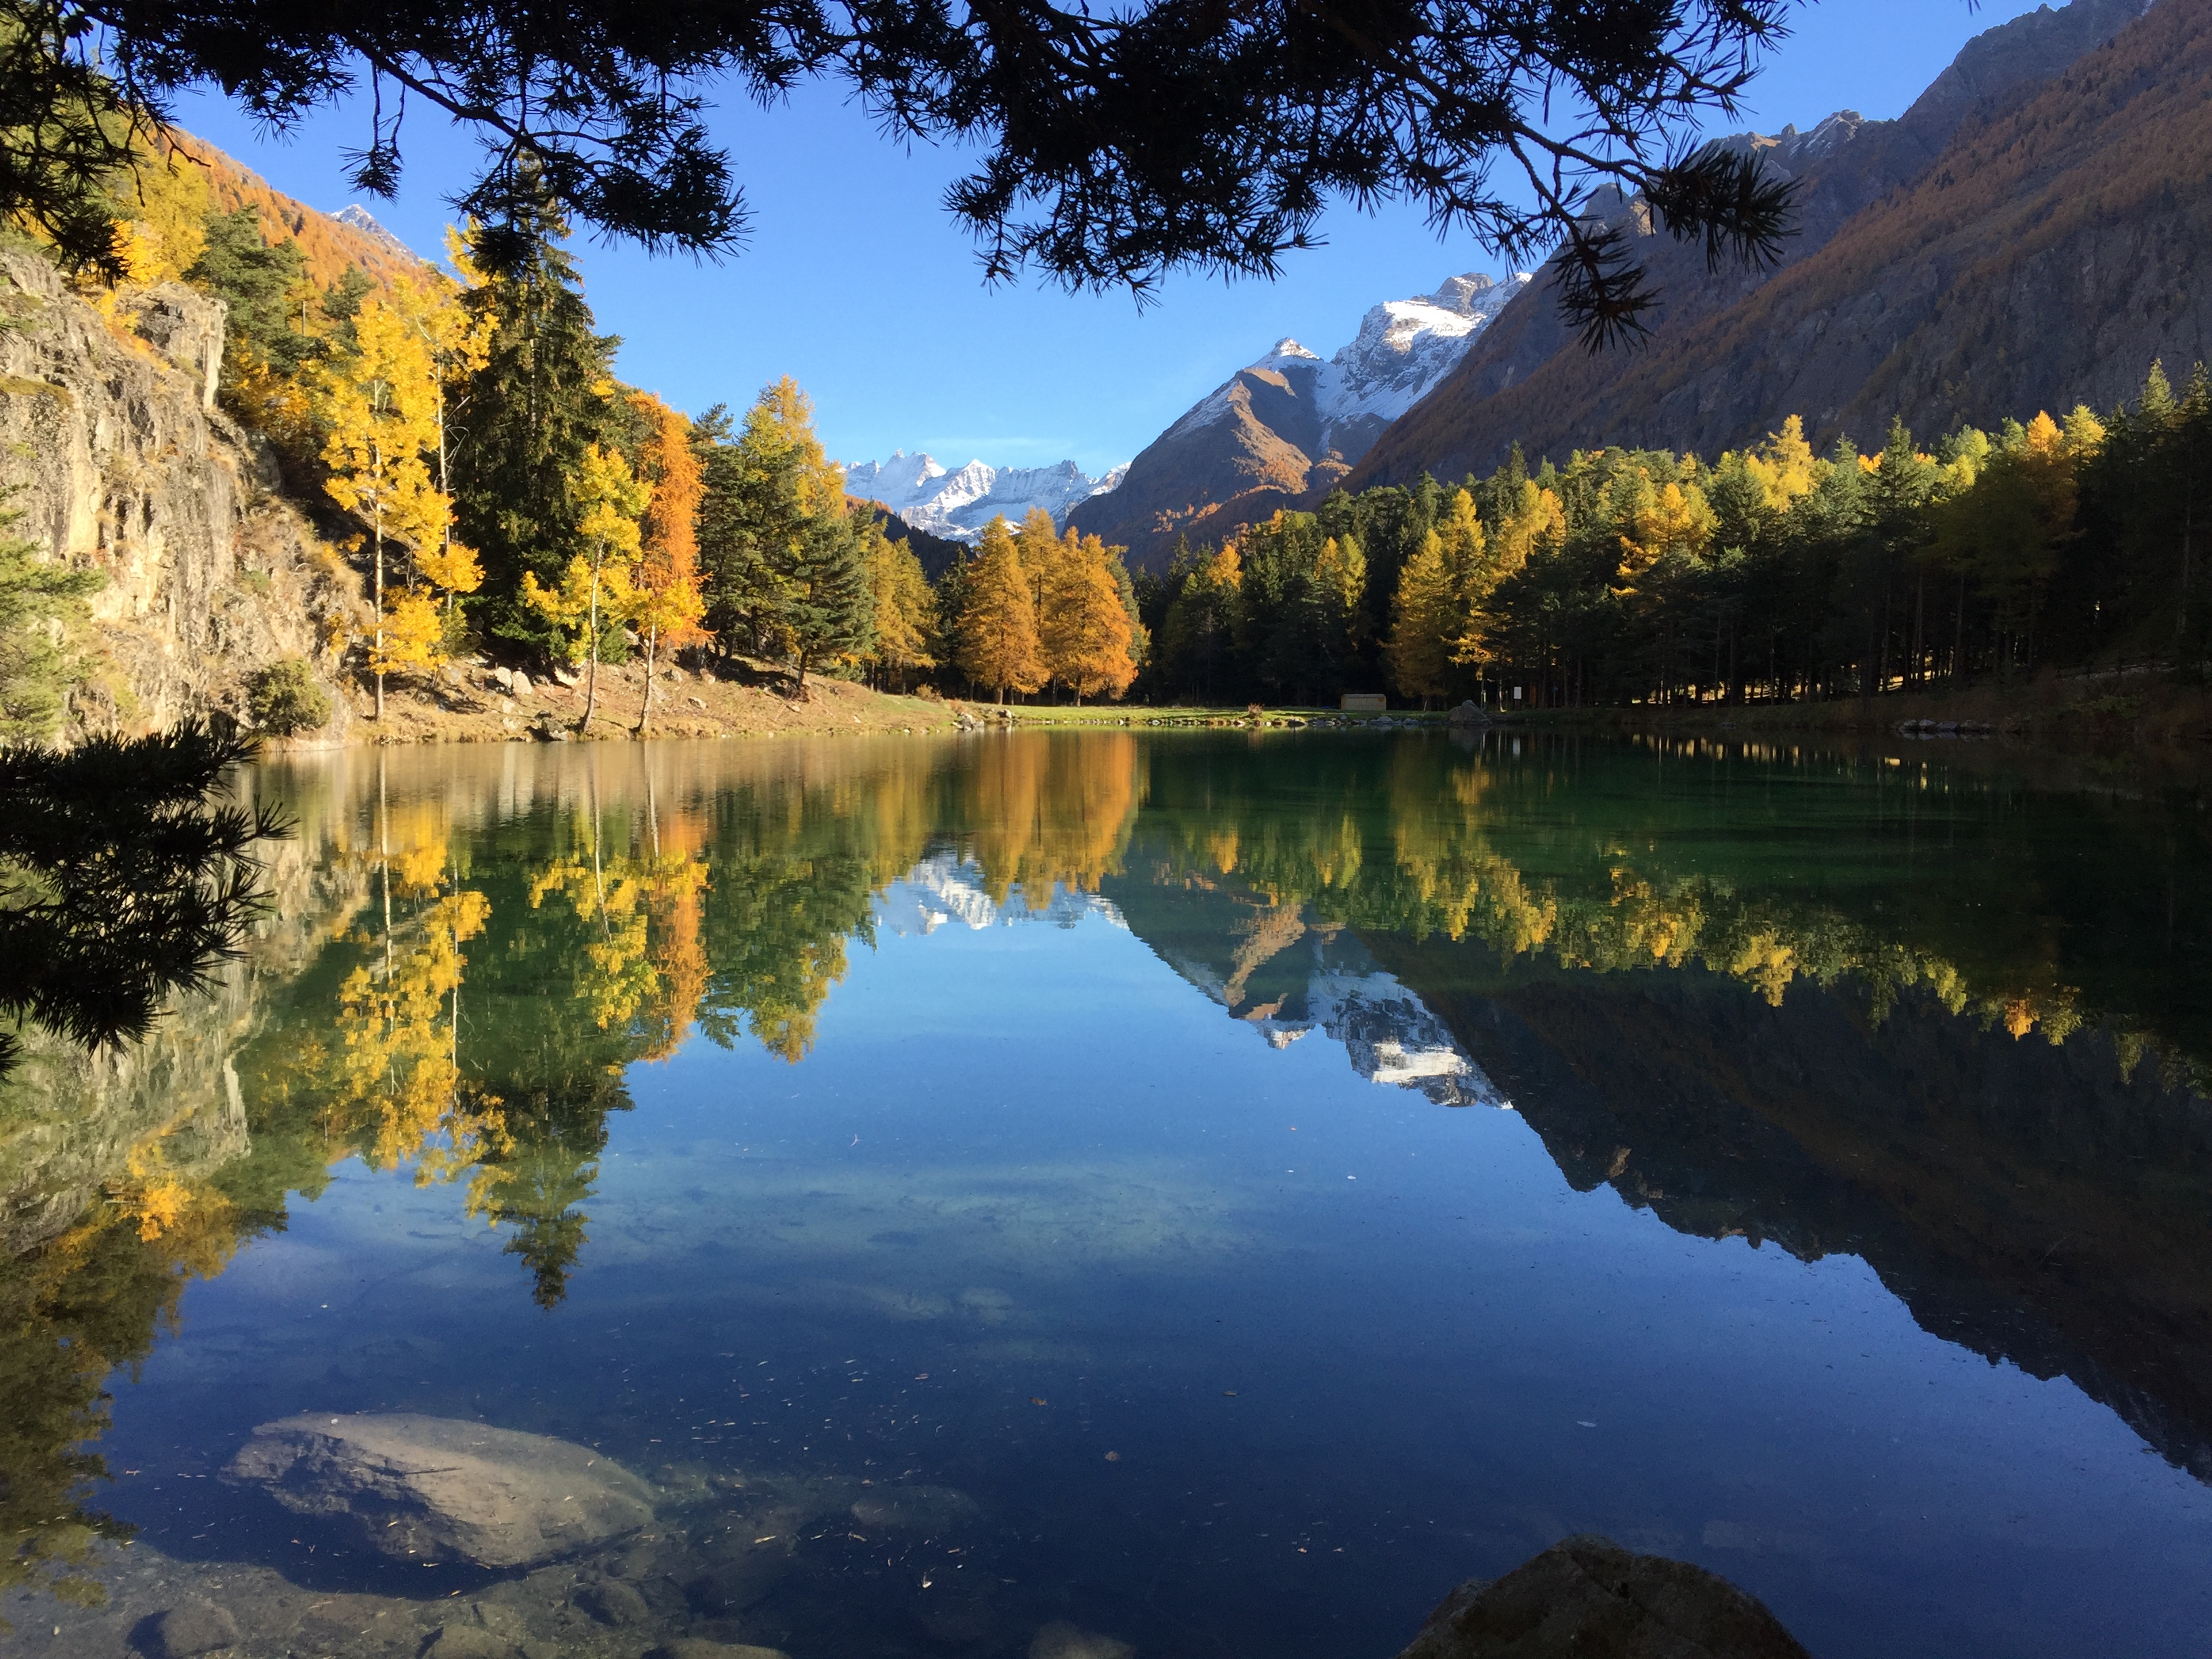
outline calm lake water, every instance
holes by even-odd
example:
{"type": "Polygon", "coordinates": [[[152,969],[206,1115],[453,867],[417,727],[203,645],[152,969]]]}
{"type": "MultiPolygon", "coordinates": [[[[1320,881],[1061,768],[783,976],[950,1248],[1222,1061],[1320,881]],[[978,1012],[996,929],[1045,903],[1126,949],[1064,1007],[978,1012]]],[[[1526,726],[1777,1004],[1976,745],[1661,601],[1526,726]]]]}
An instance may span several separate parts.
{"type": "Polygon", "coordinates": [[[186,1591],[227,1607],[249,1652],[636,1655],[676,1636],[771,1645],[798,1658],[1018,1656],[1058,1620],[1166,1656],[1389,1659],[1448,1589],[1584,1530],[1711,1567],[1762,1598],[1818,1656],[2212,1653],[2212,848],[2199,795],[2032,787],[1984,747],[1926,743],[1869,755],[1336,733],[1105,734],[365,752],[262,767],[247,782],[297,818],[251,959],[138,1051],[88,1063],[43,1047],[0,1093],[6,1261],[0,1354],[1,1607],[23,1653],[120,1654],[186,1591]],[[301,1516],[221,1474],[258,1425],[301,1413],[423,1413],[582,1443],[654,1484],[655,1530],[527,1571],[382,1556],[338,1516],[301,1516]],[[51,1591],[57,1577],[105,1589],[88,1609],[51,1591]]]}

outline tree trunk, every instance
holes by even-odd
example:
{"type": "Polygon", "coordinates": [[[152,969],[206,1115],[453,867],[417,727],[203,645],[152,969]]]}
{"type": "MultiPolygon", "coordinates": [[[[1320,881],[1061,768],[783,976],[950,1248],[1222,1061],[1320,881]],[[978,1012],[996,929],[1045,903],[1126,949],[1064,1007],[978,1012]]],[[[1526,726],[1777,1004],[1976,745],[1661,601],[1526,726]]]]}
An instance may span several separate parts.
{"type": "Polygon", "coordinates": [[[646,734],[648,727],[657,651],[657,624],[648,628],[647,649],[643,697],[636,732],[641,738],[646,734]]]}
{"type": "Polygon", "coordinates": [[[385,614],[383,609],[385,562],[381,530],[381,512],[380,507],[374,517],[373,529],[374,550],[374,600],[375,614],[374,651],[375,719],[380,723],[385,714],[385,677],[383,666],[385,641],[385,614]]]}
{"type": "Polygon", "coordinates": [[[589,659],[586,702],[579,727],[580,734],[588,737],[596,702],[596,681],[599,661],[599,629],[597,604],[604,549],[593,557],[588,618],[588,641],[589,659]]]}

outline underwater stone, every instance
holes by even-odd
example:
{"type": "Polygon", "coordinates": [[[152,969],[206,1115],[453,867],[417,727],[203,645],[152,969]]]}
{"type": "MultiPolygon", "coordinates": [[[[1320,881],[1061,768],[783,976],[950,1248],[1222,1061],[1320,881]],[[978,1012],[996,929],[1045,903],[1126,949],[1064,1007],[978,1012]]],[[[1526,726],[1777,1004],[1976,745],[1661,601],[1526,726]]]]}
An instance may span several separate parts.
{"type": "Polygon", "coordinates": [[[636,1588],[617,1578],[584,1588],[574,1596],[575,1604],[599,1622],[613,1627],[645,1622],[652,1617],[652,1611],[642,1594],[636,1588]]]}
{"type": "Polygon", "coordinates": [[[507,1659],[514,1651],[514,1644],[495,1632],[477,1626],[459,1624],[443,1626],[423,1651],[423,1659],[507,1659]]]}
{"type": "Polygon", "coordinates": [[[1079,1627],[1067,1621],[1054,1621],[1039,1629],[1028,1650],[1029,1659],[1133,1659],[1135,1650],[1126,1642],[1079,1627]]]}
{"type": "Polygon", "coordinates": [[[747,1644],[728,1644],[700,1638],[676,1638],[651,1650],[644,1659],[789,1659],[789,1656],[778,1650],[747,1644]]]}
{"type": "Polygon", "coordinates": [[[227,1609],[206,1600],[192,1599],[167,1611],[155,1619],[143,1644],[152,1659],[191,1659],[233,1646],[241,1639],[235,1617],[227,1609]]]}
{"type": "Polygon", "coordinates": [[[1494,1582],[1468,1580],[1444,1599],[1398,1659],[1809,1659],[1806,1651],[1760,1602],[1718,1576],[1686,1562],[1633,1553],[1600,1536],[1576,1536],[1552,1547],[1494,1582]]]}
{"type": "Polygon", "coordinates": [[[886,1486],[853,1503],[850,1511],[854,1519],[866,1526],[934,1534],[954,1531],[979,1519],[981,1513],[973,1499],[957,1490],[934,1486],[886,1486]]]}
{"type": "Polygon", "coordinates": [[[366,1543],[387,1555],[429,1560],[462,1559],[489,1567],[532,1565],[634,1531],[653,1519],[652,1491],[613,1460],[569,1442],[469,1422],[411,1414],[302,1415],[261,1425],[222,1473],[228,1482],[261,1485],[283,1506],[298,1513],[349,1519],[366,1543]]]}

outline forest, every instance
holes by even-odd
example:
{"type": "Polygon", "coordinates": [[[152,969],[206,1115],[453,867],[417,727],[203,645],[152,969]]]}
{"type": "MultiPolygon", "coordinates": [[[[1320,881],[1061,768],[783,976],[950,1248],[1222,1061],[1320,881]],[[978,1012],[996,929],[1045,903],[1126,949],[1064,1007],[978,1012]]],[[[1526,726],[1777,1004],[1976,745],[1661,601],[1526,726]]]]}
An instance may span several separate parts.
{"type": "MultiPolygon", "coordinates": [[[[1467,698],[1518,708],[1863,698],[2100,664],[2153,665],[2201,678],[2212,636],[2212,610],[2195,571],[2199,481],[2212,474],[2212,384],[2199,367],[2178,390],[2157,364],[2126,406],[1954,431],[1926,445],[1894,422],[1879,449],[1814,448],[1795,415],[1759,442],[1717,457],[1601,447],[1530,465],[1518,453],[1489,477],[1341,493],[1133,574],[1118,548],[1056,527],[1046,514],[992,526],[933,579],[877,508],[848,498],[794,382],[769,385],[740,415],[721,404],[692,417],[614,376],[615,337],[598,332],[559,214],[544,205],[487,261],[477,225],[449,233],[445,266],[374,278],[356,267],[319,284],[298,242],[247,207],[215,210],[198,168],[177,150],[148,160],[117,221],[128,282],[185,281],[228,306],[220,404],[280,457],[288,490],[361,571],[367,602],[325,655],[381,712],[386,684],[477,653],[584,678],[583,731],[593,728],[599,665],[643,659],[647,694],[635,730],[650,730],[656,672],[673,661],[805,696],[810,675],[841,676],[897,692],[1057,701],[1322,703],[1358,690],[1435,707],[1467,698]]],[[[4,544],[6,725],[17,738],[50,735],[74,664],[48,622],[81,613],[89,577],[4,544]]],[[[304,663],[264,672],[257,720],[278,734],[324,719],[304,663]]]]}
{"type": "Polygon", "coordinates": [[[2200,366],[2179,392],[2154,363],[2135,401],[2101,416],[2084,407],[1987,432],[1964,428],[1925,447],[1899,422],[1864,453],[1846,439],[1817,454],[1792,415],[1762,442],[1709,459],[1662,451],[1597,448],[1530,467],[1518,452],[1488,478],[1331,495],[1314,513],[1283,512],[1214,547],[1179,544],[1164,577],[1139,577],[1140,607],[1158,654],[1139,692],[1212,702],[1333,700],[1341,690],[1382,690],[1433,706],[1466,697],[1528,708],[1868,697],[2094,665],[2154,664],[2201,678],[2212,642],[2212,605],[2195,569],[2197,511],[2212,471],[2212,384],[2200,366]]]}

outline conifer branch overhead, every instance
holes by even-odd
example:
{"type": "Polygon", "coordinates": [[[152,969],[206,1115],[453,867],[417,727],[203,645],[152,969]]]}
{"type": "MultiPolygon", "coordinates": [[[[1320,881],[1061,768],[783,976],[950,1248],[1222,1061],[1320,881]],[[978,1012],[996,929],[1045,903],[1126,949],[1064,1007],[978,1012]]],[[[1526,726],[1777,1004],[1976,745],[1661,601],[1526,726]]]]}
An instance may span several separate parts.
{"type": "MultiPolygon", "coordinates": [[[[1703,114],[1733,114],[1761,51],[1781,37],[1790,0],[1140,0],[1099,9],[1030,0],[682,0],[648,7],[585,0],[4,0],[21,20],[98,51],[131,108],[155,112],[174,90],[210,83],[278,130],[349,93],[374,92],[356,182],[381,194],[398,185],[404,111],[427,106],[475,131],[486,155],[462,209],[489,222],[529,210],[538,192],[605,234],[711,258],[739,246],[747,226],[742,194],[705,121],[708,90],[730,81],[770,101],[811,77],[842,79],[891,134],[979,148],[979,165],[948,192],[947,207],[975,233],[990,278],[1034,271],[1069,288],[1148,289],[1178,269],[1271,276],[1286,252],[1311,245],[1328,204],[1403,201],[1520,260],[1573,239],[1581,203],[1601,184],[1647,195],[1667,229],[1735,258],[1759,258],[1786,228],[1786,192],[1744,158],[1679,154],[1678,134],[1703,114]],[[1544,179],[1534,204],[1492,180],[1501,159],[1511,177],[1544,179]]],[[[1617,282],[1569,289],[1570,313],[1602,335],[1649,301],[1632,260],[1617,282]]]]}

